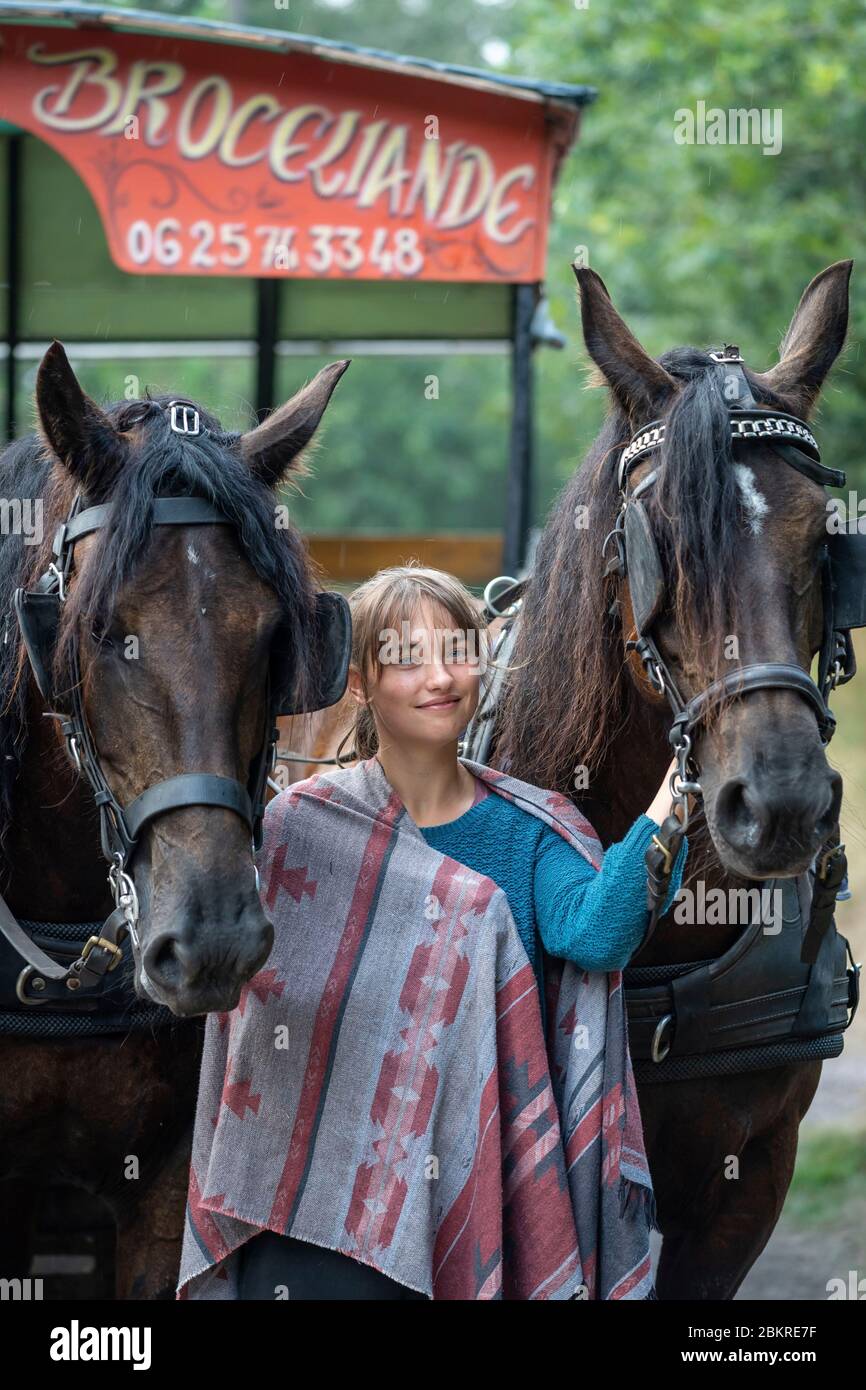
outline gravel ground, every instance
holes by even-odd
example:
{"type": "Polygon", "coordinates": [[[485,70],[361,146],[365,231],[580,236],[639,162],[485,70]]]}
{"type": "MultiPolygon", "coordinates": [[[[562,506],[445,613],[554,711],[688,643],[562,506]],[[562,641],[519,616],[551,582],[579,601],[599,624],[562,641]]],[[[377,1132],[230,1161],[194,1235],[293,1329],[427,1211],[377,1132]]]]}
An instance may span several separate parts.
{"type": "MultiPolygon", "coordinates": [[[[736,1299],[785,1302],[793,1300],[827,1301],[827,1280],[837,1276],[847,1281],[851,1270],[857,1271],[857,1278],[866,1278],[866,1191],[856,1213],[848,1207],[839,1211],[839,1222],[831,1228],[801,1229],[784,1212],[767,1246],[737,1293],[736,1299]]],[[[824,1063],[818,1090],[800,1128],[801,1137],[822,1129],[866,1128],[866,1031],[858,1014],[841,1056],[824,1063]]],[[[653,1232],[653,1263],[658,1257],[659,1237],[653,1232]]]]}

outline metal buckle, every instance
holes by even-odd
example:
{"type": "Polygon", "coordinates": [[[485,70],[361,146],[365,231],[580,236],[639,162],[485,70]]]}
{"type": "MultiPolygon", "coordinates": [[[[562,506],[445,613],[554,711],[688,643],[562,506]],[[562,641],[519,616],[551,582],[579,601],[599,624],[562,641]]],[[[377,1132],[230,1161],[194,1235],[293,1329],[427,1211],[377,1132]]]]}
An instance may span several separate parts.
{"type": "Polygon", "coordinates": [[[671,849],[663,844],[657,835],[653,833],[652,838],[652,842],[660,851],[664,857],[663,873],[665,877],[669,877],[671,873],[673,862],[673,854],[671,849]]]}
{"type": "Polygon", "coordinates": [[[48,566],[47,572],[53,574],[57,580],[58,584],[58,596],[61,602],[65,602],[66,598],[65,583],[64,575],[55,562],[51,562],[48,566]]]}
{"type": "Polygon", "coordinates": [[[172,431],[182,435],[197,436],[201,431],[199,413],[196,408],[187,402],[177,401],[170,401],[168,407],[170,414],[170,427],[172,431]]]}
{"type": "Polygon", "coordinates": [[[740,353],[738,345],[723,343],[722,349],[718,352],[710,352],[709,355],[712,360],[718,363],[744,363],[744,360],[740,353]]]}
{"type": "Polygon", "coordinates": [[[78,740],[75,734],[67,735],[67,745],[72,760],[79,775],[83,775],[83,769],[78,746],[78,740]]]}
{"type": "Polygon", "coordinates": [[[845,844],[841,843],[828,849],[820,858],[816,870],[817,876],[822,882],[826,880],[830,865],[833,858],[843,853],[845,849],[845,844]]]}
{"type": "Polygon", "coordinates": [[[94,948],[101,947],[114,955],[114,960],[108,965],[108,972],[114,970],[123,958],[122,948],[102,937],[93,935],[89,938],[82,951],[80,959],[85,962],[94,948]]]}
{"type": "Polygon", "coordinates": [[[509,575],[500,575],[490,580],[483,590],[483,601],[485,608],[498,617],[506,615],[512,609],[500,610],[496,605],[496,598],[518,583],[518,580],[509,575]],[[505,586],[500,590],[496,591],[495,586],[505,586]]]}
{"type": "Polygon", "coordinates": [[[123,856],[115,850],[114,862],[108,870],[108,880],[114,897],[116,908],[121,909],[135,949],[140,951],[140,942],[137,928],[140,912],[140,907],[135,885],[130,875],[125,872],[123,856]]]}
{"type": "Polygon", "coordinates": [[[23,991],[25,985],[31,976],[41,981],[44,988],[44,978],[39,973],[37,967],[28,964],[20,973],[16,981],[16,996],[22,1004],[29,1006],[36,1006],[43,1005],[51,1000],[49,996],[44,999],[34,998],[26,995],[23,991]]]}
{"type": "Polygon", "coordinates": [[[662,1062],[670,1051],[671,1042],[666,1042],[662,1051],[662,1045],[665,1033],[668,1027],[673,1021],[673,1015],[667,1013],[659,1020],[654,1033],[651,1046],[651,1058],[654,1063],[662,1062]]]}

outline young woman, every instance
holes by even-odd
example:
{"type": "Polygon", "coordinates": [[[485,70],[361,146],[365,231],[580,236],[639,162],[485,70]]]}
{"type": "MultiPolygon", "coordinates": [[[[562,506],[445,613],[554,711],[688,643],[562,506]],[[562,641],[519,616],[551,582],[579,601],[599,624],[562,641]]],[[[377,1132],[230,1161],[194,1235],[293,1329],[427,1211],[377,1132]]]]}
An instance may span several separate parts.
{"type": "MultiPolygon", "coordinates": [[[[471,595],[452,575],[410,564],[381,571],[352,594],[353,654],[348,686],[357,708],[352,738],[358,762],[291,786],[268,806],[260,891],[276,927],[275,950],[232,1015],[208,1018],[179,1297],[327,1299],[417,1299],[439,1297],[577,1297],[604,1264],[605,1249],[587,1251],[589,1241],[617,1245],[617,1216],[604,1190],[619,1176],[622,1211],[627,1182],[618,1169],[622,1149],[645,1161],[639,1127],[613,1145],[599,1123],[597,1148],[607,1155],[580,1198],[569,1167],[572,1209],[557,1208],[566,1170],[542,1193],[544,1163],[534,1166],[503,1234],[490,1237],[490,1275],[475,1277],[491,1227],[479,1225],[472,1248],[453,1255],[482,1200],[507,1206],[501,1157],[482,1167],[483,1124],[460,1117],[475,1114],[476,1084],[501,1085],[501,1075],[548,1073],[540,1039],[547,1031],[544,957],[573,964],[577,1007],[557,1006],[555,1034],[577,1013],[583,1020],[599,1089],[587,1103],[584,1126],[600,1108],[611,1126],[634,1094],[622,1010],[609,1007],[608,973],[621,970],[639,946],[647,927],[645,852],[671,804],[667,773],[646,813],[602,857],[593,830],[566,799],[458,757],[459,740],[475,710],[489,661],[486,628],[471,595]],[[256,1068],[273,1044],[282,1017],[288,1033],[287,1060],[274,1083],[256,1068]],[[416,1072],[396,1084],[416,1026],[421,1037],[416,1072]],[[437,929],[458,929],[434,970],[437,929]],[[253,1013],[279,985],[281,1013],[253,1013]],[[604,1051],[621,1053],[621,1072],[611,1080],[604,1051]],[[482,1060],[494,1035],[495,1064],[487,1075],[482,1060]],[[418,1099],[430,1085],[436,1094],[426,1109],[418,1099]],[[564,1245],[559,1251],[549,1230],[562,1227],[564,1245]],[[423,1009],[417,1000],[438,970],[423,1009]],[[431,1020],[448,991],[453,1002],[431,1020]],[[449,1027],[460,1045],[444,1046],[449,1027]]],[[[642,1246],[640,1293],[622,1293],[615,1274],[588,1295],[652,1297],[648,1255],[642,1246]]],[[[501,1144],[517,1150],[542,1113],[535,1091],[514,1134],[503,1128],[501,1144]]],[[[671,877],[666,908],[679,887],[688,846],[684,840],[671,877]]],[[[567,1116],[547,1110],[545,1135],[564,1133],[567,1116]]],[[[634,1257],[625,1250],[619,1264],[631,1273],[634,1257]]]]}

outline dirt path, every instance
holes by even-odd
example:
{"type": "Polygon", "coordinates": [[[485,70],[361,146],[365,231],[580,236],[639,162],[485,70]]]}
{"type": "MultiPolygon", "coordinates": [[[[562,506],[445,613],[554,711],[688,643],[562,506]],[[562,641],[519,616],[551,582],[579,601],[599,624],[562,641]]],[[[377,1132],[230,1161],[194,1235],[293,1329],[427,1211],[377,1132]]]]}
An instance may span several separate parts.
{"type": "MultiPolygon", "coordinates": [[[[838,1226],[805,1230],[793,1224],[785,1210],[767,1246],[743,1284],[736,1298],[760,1300],[827,1300],[827,1279],[839,1277],[847,1280],[850,1269],[858,1271],[858,1277],[866,1277],[866,1191],[857,1210],[840,1209],[838,1226]]],[[[824,1063],[818,1090],[799,1130],[803,1137],[824,1129],[852,1128],[866,1130],[866,1055],[860,1030],[846,1041],[846,1049],[840,1057],[824,1063]]]]}
{"type": "MultiPolygon", "coordinates": [[[[838,1277],[847,1281],[850,1269],[858,1272],[858,1278],[866,1277],[866,1190],[856,1210],[840,1206],[838,1224],[805,1230],[793,1222],[785,1210],[766,1248],[739,1290],[736,1299],[785,1302],[793,1300],[827,1300],[827,1280],[838,1277]]],[[[804,1137],[824,1129],[866,1129],[866,1031],[857,1018],[842,1055],[824,1064],[818,1090],[799,1132],[804,1137]]],[[[653,1261],[657,1261],[659,1240],[653,1233],[653,1261]]]]}

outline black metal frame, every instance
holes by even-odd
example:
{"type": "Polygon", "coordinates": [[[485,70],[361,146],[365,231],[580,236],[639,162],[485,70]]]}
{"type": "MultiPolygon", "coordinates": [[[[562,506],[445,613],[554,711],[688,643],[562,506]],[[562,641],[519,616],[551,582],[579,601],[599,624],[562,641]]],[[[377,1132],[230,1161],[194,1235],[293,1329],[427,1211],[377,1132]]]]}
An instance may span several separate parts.
{"type": "Polygon", "coordinates": [[[16,134],[9,136],[7,180],[7,219],[6,232],[8,275],[8,306],[7,339],[8,353],[5,368],[7,394],[5,426],[7,439],[12,442],[16,435],[16,393],[17,381],[15,349],[18,343],[20,274],[20,237],[21,217],[20,204],[22,135],[16,134]]]}
{"type": "Polygon", "coordinates": [[[506,509],[504,527],[503,573],[516,575],[525,563],[532,508],[534,473],[533,401],[534,387],[532,323],[539,292],[536,283],[513,286],[512,330],[512,409],[509,464],[506,491],[506,509]]]}

